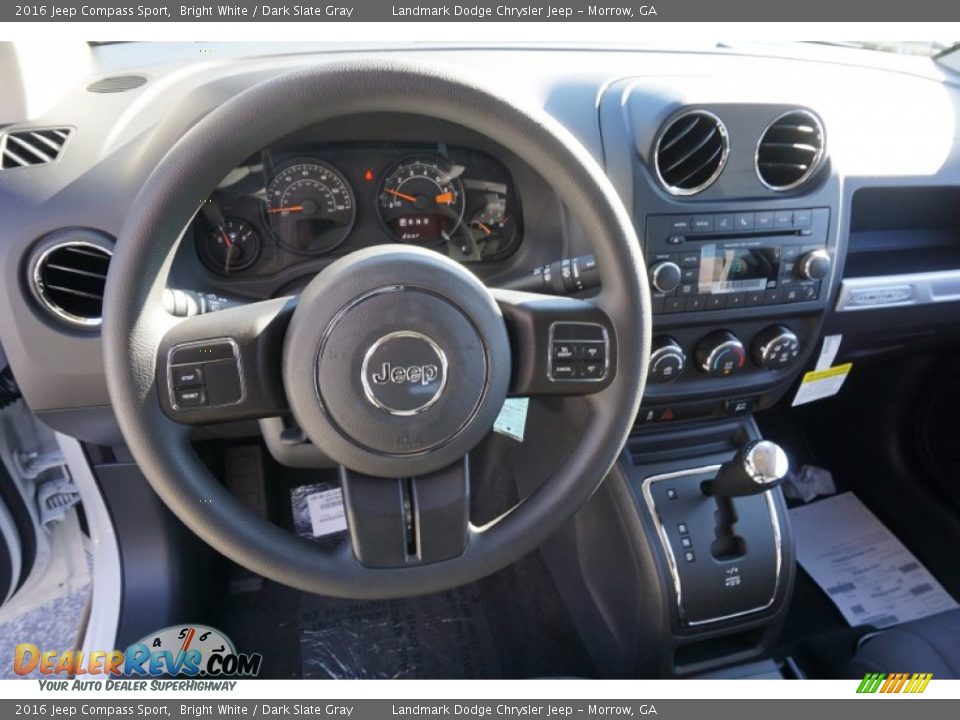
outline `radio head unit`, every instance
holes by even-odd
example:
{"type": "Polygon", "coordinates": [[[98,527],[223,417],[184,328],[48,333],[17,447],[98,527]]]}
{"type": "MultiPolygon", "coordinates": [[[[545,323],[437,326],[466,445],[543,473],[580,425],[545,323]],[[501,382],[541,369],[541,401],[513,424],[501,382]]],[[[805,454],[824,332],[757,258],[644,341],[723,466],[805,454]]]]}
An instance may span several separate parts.
{"type": "Polygon", "coordinates": [[[705,215],[657,215],[648,217],[645,249],[649,270],[654,314],[690,312],[813,301],[820,297],[821,281],[829,275],[831,260],[827,245],[829,208],[724,213],[705,215]]]}

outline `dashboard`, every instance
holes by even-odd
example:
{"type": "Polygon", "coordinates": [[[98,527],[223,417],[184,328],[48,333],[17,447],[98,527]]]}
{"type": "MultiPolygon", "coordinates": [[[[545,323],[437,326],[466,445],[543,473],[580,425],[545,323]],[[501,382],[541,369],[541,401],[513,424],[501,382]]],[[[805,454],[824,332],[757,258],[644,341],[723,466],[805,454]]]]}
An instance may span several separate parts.
{"type": "MultiPolygon", "coordinates": [[[[395,46],[367,54],[438,63],[494,81],[504,94],[543,108],[600,163],[632,218],[650,272],[655,352],[640,421],[655,422],[727,416],[769,407],[783,398],[815,357],[824,334],[844,334],[843,348],[861,355],[956,332],[960,300],[960,79],[935,67],[867,65],[854,54],[802,56],[723,49],[683,52],[585,48],[395,46]]],[[[170,264],[168,287],[235,303],[294,294],[335,259],[364,247],[397,242],[430,248],[464,264],[490,286],[590,296],[591,235],[537,170],[488,138],[434,118],[400,113],[343,118],[284,137],[238,164],[199,208],[170,264]]],[[[62,154],[54,164],[0,171],[0,340],[29,403],[44,419],[65,432],[98,441],[118,438],[110,414],[96,322],[79,326],[51,313],[34,286],[40,262],[66,241],[101,251],[100,258],[83,257],[84,313],[95,321],[97,293],[130,204],[158,160],[197,119],[251,84],[308,63],[333,61],[347,52],[333,45],[245,55],[242,44],[218,46],[225,58],[199,64],[189,48],[144,46],[142,57],[133,46],[100,48],[103,77],[133,73],[147,79],[133,90],[104,94],[80,88],[30,127],[0,127],[0,132],[66,130],[62,154]]]]}

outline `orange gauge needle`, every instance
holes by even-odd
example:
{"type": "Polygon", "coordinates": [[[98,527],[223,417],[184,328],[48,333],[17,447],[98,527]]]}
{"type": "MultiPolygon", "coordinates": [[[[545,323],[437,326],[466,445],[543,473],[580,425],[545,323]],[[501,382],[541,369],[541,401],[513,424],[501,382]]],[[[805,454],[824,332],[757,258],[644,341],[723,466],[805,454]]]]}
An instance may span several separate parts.
{"type": "Polygon", "coordinates": [[[435,197],[435,202],[438,204],[452,204],[454,201],[454,196],[452,192],[446,192],[435,197]]]}
{"type": "Polygon", "coordinates": [[[385,191],[393,196],[406,201],[413,203],[417,201],[416,197],[406,194],[400,192],[392,189],[386,188],[385,191]]]}
{"type": "Polygon", "coordinates": [[[268,209],[268,214],[273,214],[289,212],[302,212],[304,209],[302,205],[293,205],[295,206],[289,206],[276,208],[272,208],[268,209]]]}
{"type": "Polygon", "coordinates": [[[483,223],[478,221],[477,224],[480,229],[487,235],[491,235],[493,231],[483,223]]]}

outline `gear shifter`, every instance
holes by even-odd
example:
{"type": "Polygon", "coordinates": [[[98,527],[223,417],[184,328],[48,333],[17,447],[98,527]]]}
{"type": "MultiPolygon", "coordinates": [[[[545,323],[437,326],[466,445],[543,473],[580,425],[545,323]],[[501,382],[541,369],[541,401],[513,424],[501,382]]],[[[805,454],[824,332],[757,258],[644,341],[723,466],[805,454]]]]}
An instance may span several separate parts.
{"type": "Polygon", "coordinates": [[[739,450],[734,458],[720,467],[714,480],[705,482],[701,487],[704,494],[721,498],[737,497],[757,494],[774,488],[780,485],[789,468],[789,462],[786,454],[780,446],[770,441],[760,440],[748,444],[739,450]]]}

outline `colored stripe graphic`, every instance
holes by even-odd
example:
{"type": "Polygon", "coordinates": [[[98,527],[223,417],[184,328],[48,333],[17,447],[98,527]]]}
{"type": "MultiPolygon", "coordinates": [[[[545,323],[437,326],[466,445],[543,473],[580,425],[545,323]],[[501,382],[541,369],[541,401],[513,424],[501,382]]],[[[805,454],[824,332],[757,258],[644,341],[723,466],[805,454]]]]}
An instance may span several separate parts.
{"type": "Polygon", "coordinates": [[[905,693],[916,694],[923,693],[933,676],[932,673],[867,673],[862,680],[856,691],[857,693],[868,694],[876,693],[887,694],[905,693]]]}

